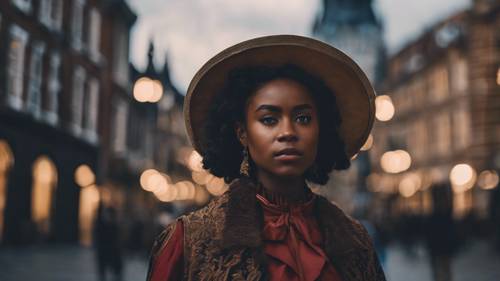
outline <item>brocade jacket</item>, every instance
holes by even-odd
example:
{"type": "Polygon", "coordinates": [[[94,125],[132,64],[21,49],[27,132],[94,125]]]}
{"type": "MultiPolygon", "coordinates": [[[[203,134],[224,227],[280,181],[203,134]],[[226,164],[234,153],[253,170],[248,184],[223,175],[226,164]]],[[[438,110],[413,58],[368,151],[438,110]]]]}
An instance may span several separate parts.
{"type": "MultiPolygon", "coordinates": [[[[256,200],[256,185],[247,178],[233,181],[225,194],[209,203],[206,207],[179,218],[182,223],[184,236],[183,251],[184,264],[183,269],[183,280],[193,281],[198,280],[270,280],[267,270],[268,259],[264,253],[262,236],[263,220],[262,206],[256,200]]],[[[361,224],[347,215],[337,206],[319,195],[315,201],[314,211],[323,239],[323,248],[328,258],[340,275],[343,281],[385,281],[385,276],[379,263],[370,238],[366,231],[361,224]]],[[[174,222],[165,229],[155,242],[152,252],[147,280],[151,281],[152,269],[154,263],[168,242],[178,224],[174,222]]]]}

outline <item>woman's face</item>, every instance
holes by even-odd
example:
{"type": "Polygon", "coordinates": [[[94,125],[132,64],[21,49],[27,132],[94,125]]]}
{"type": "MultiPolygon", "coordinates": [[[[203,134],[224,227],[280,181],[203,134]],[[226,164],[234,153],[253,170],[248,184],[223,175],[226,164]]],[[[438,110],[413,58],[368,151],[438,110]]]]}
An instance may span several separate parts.
{"type": "Polygon", "coordinates": [[[315,161],[317,150],[319,134],[319,124],[317,108],[306,88],[299,83],[288,79],[275,79],[265,84],[250,97],[246,109],[246,128],[238,128],[238,134],[243,145],[248,145],[250,155],[257,167],[257,172],[279,177],[302,177],[305,172],[315,161]]]}

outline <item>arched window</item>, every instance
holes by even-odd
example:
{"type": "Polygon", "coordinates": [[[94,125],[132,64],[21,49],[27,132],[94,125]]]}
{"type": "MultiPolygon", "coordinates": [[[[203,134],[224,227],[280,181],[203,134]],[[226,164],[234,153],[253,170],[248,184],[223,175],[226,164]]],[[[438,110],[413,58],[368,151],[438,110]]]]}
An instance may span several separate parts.
{"type": "Polygon", "coordinates": [[[14,160],[12,152],[7,142],[3,140],[0,140],[0,241],[2,241],[3,230],[4,226],[4,211],[6,202],[7,192],[6,185],[7,187],[7,180],[8,180],[7,176],[9,171],[14,164],[14,160]]]}
{"type": "Polygon", "coordinates": [[[99,204],[100,196],[98,189],[95,184],[95,175],[91,168],[88,165],[82,164],[75,171],[75,181],[81,188],[79,206],[79,231],[80,243],[86,246],[90,246],[92,242],[92,229],[97,209],[99,204]]]}
{"type": "Polygon", "coordinates": [[[53,162],[46,156],[40,156],[35,161],[33,165],[32,209],[31,207],[32,215],[32,220],[35,224],[39,233],[43,235],[48,235],[50,231],[52,212],[53,214],[53,206],[55,206],[55,191],[57,183],[57,170],[53,162]]]}

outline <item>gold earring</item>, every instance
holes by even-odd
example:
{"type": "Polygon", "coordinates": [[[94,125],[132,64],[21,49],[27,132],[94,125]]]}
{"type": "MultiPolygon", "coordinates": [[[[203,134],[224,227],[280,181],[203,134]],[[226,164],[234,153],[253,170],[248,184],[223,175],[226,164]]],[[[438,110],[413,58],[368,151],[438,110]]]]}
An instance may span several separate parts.
{"type": "Polygon", "coordinates": [[[242,161],[240,165],[240,174],[244,176],[249,177],[249,156],[248,149],[249,148],[245,147],[243,149],[243,157],[242,161]]]}

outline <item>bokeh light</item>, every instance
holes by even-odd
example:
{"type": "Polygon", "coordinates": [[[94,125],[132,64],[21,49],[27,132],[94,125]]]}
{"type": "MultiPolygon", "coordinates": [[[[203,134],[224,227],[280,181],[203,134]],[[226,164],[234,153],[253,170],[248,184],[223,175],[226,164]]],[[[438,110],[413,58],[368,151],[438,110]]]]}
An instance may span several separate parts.
{"type": "Polygon", "coordinates": [[[147,77],[140,77],[135,83],[133,89],[133,95],[136,100],[140,102],[150,102],[154,103],[159,101],[163,95],[163,87],[160,81],[151,79],[147,77]]]}
{"type": "Polygon", "coordinates": [[[420,177],[416,174],[414,173],[410,173],[403,178],[399,184],[399,191],[402,196],[408,198],[414,195],[421,187],[422,182],[420,177]]]}
{"type": "Polygon", "coordinates": [[[375,101],[376,111],[376,118],[380,121],[387,121],[391,120],[394,115],[395,111],[395,109],[391,98],[387,95],[382,95],[377,97],[375,101]]]}
{"type": "Polygon", "coordinates": [[[463,164],[458,164],[454,166],[450,172],[449,178],[452,185],[453,189],[456,193],[460,193],[466,191],[474,186],[476,179],[476,173],[474,169],[470,165],[462,163],[463,164]]]}
{"type": "Polygon", "coordinates": [[[81,187],[86,187],[91,185],[95,183],[95,175],[91,168],[87,165],[85,164],[81,164],[75,171],[75,182],[81,187]]]}
{"type": "Polygon", "coordinates": [[[214,177],[207,183],[206,187],[208,192],[213,195],[215,196],[219,196],[223,194],[227,189],[227,187],[225,184],[223,179],[222,178],[214,177]]]}
{"type": "Polygon", "coordinates": [[[389,151],[384,153],[381,158],[380,163],[383,170],[389,173],[399,173],[405,171],[410,168],[412,162],[411,157],[409,153],[403,150],[398,150],[394,151],[389,151]]]}
{"type": "Polygon", "coordinates": [[[490,190],[496,188],[499,183],[499,177],[498,173],[494,170],[486,170],[482,172],[481,172],[478,178],[478,184],[480,188],[486,190],[490,190]]]}

